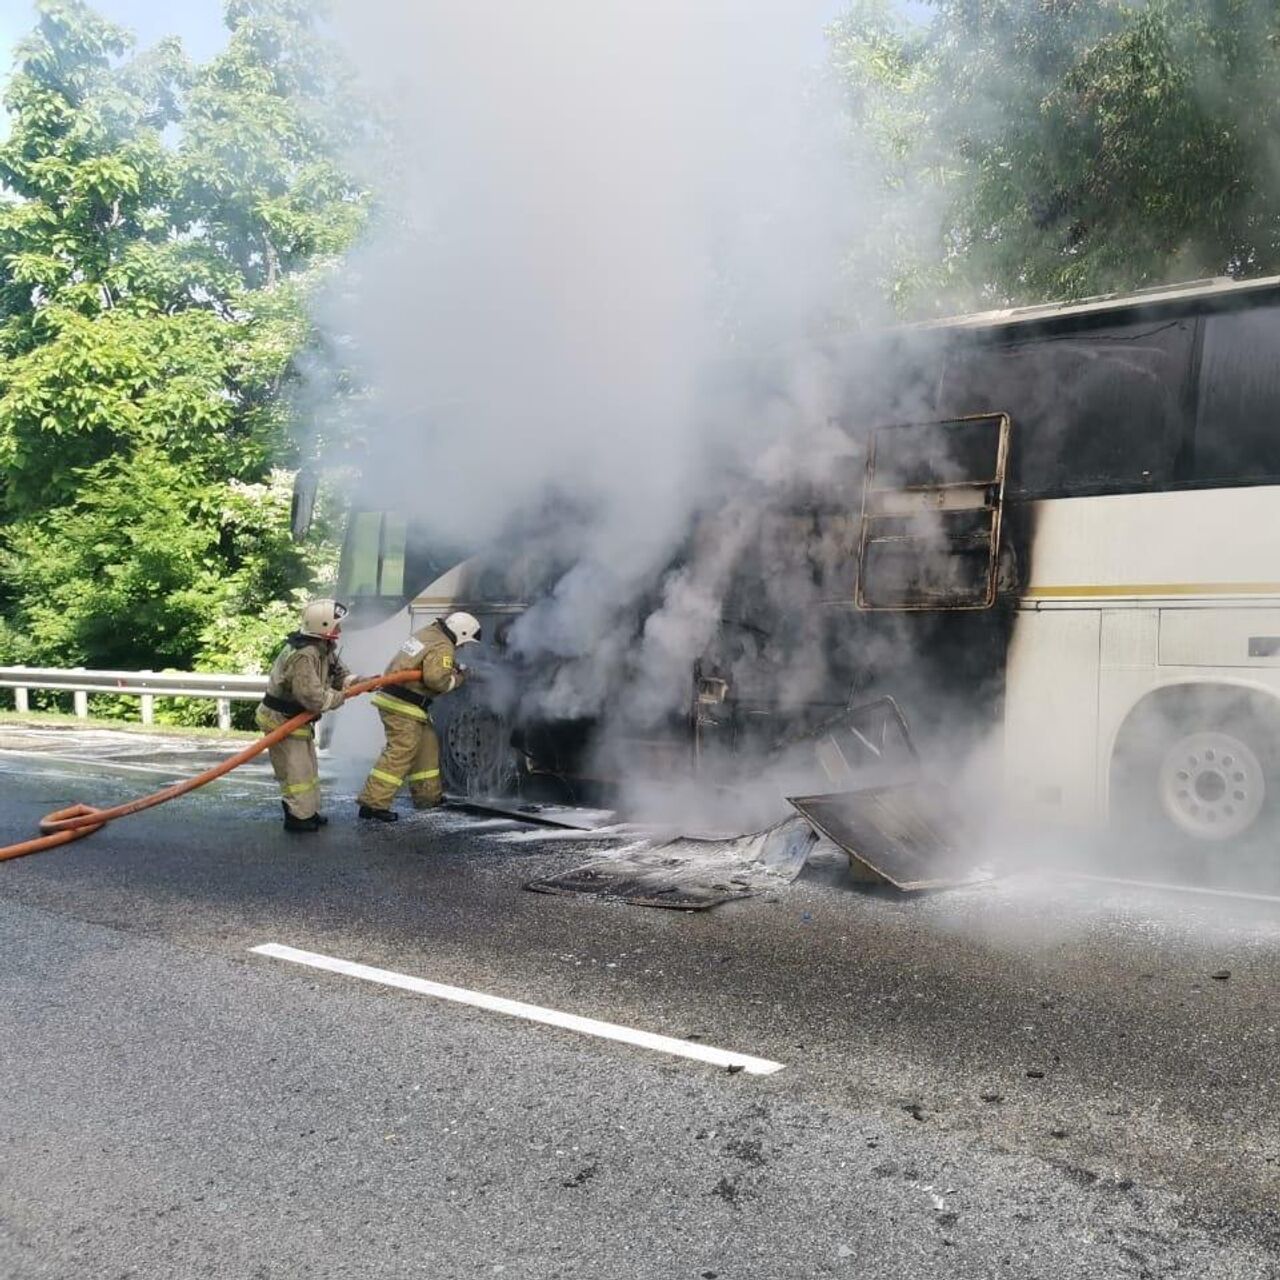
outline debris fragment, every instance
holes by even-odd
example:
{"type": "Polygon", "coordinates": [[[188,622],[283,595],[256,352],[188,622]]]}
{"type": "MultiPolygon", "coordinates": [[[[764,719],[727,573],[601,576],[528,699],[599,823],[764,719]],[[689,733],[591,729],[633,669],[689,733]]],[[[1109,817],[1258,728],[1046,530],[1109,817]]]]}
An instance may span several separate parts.
{"type": "Polygon", "coordinates": [[[1046,1076],[1044,1070],[1034,1069],[1028,1069],[1025,1073],[1026,1077],[1032,1079],[1042,1079],[1046,1076]]]}
{"type": "Polygon", "coordinates": [[[762,831],[729,838],[680,837],[655,843],[645,842],[619,849],[562,874],[530,880],[524,887],[535,892],[618,900],[641,906],[693,911],[748,897],[796,878],[819,838],[806,821],[792,817],[762,831]]]}
{"type": "Polygon", "coordinates": [[[766,1163],[766,1159],[763,1153],[761,1141],[746,1139],[736,1139],[729,1142],[724,1149],[726,1153],[754,1167],[763,1167],[766,1163]]]}
{"type": "Polygon", "coordinates": [[[1210,974],[1211,979],[1219,981],[1227,981],[1231,976],[1231,970],[1223,969],[1210,974]]]}
{"type": "Polygon", "coordinates": [[[736,1181],[722,1176],[718,1182],[712,1189],[712,1194],[723,1200],[732,1207],[737,1208],[741,1193],[736,1181]]]}
{"type": "Polygon", "coordinates": [[[580,1169],[569,1178],[562,1181],[561,1186],[567,1188],[576,1188],[583,1185],[598,1173],[598,1164],[593,1163],[580,1169]]]}
{"type": "Polygon", "coordinates": [[[988,880],[990,874],[972,866],[972,845],[945,791],[933,783],[909,782],[816,796],[788,797],[788,802],[819,832],[847,853],[855,873],[904,891],[945,888],[988,880]]]}

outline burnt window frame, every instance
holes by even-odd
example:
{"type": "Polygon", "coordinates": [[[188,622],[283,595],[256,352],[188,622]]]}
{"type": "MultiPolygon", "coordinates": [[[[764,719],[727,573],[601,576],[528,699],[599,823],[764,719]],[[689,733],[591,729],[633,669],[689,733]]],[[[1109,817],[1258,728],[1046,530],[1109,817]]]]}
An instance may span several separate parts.
{"type": "Polygon", "coordinates": [[[992,609],[999,598],[999,571],[1002,529],[1014,425],[1010,414],[997,410],[921,422],[897,424],[875,428],[868,437],[857,555],[857,577],[854,601],[862,612],[972,612],[992,609]],[[866,567],[869,548],[887,540],[872,536],[875,522],[911,520],[912,514],[877,510],[876,495],[916,496],[922,500],[919,516],[933,513],[988,516],[986,586],[983,596],[957,604],[925,599],[895,603],[872,603],[868,600],[866,567]],[[879,486],[875,484],[879,438],[894,431],[953,427],[982,422],[991,422],[997,431],[993,475],[964,480],[879,486]],[[981,500],[968,505],[946,508],[945,496],[968,490],[981,500]],[[930,495],[940,495],[939,501],[925,505],[930,495]]]}

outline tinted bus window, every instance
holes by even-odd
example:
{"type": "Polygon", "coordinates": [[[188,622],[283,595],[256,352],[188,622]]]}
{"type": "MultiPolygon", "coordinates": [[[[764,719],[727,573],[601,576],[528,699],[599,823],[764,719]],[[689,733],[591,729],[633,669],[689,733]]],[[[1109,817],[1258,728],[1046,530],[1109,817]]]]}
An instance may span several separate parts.
{"type": "Polygon", "coordinates": [[[343,550],[339,590],[343,598],[378,594],[378,562],[381,537],[382,512],[361,511],[351,517],[343,550]]]}
{"type": "Polygon", "coordinates": [[[1186,403],[1194,334],[1192,320],[1123,324],[995,346],[956,348],[949,359],[939,398],[940,415],[957,417],[986,412],[1007,412],[1013,422],[1008,494],[1029,497],[1153,488],[1172,479],[1175,461],[1187,435],[1186,403]]]}
{"type": "Polygon", "coordinates": [[[1280,478],[1280,309],[1270,307],[1207,317],[1205,325],[1197,411],[1194,470],[1197,480],[1242,481],[1280,478]]]}
{"type": "Polygon", "coordinates": [[[343,549],[339,579],[339,592],[345,598],[370,597],[387,597],[399,600],[405,592],[407,522],[403,514],[375,511],[359,511],[351,517],[343,549]]]}

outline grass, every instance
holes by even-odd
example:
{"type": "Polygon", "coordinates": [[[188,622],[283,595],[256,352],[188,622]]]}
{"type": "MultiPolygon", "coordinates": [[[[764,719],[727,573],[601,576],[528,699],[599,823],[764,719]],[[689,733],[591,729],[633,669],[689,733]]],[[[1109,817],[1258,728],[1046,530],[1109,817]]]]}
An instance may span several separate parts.
{"type": "Polygon", "coordinates": [[[138,721],[128,721],[96,717],[80,718],[71,713],[38,711],[22,712],[0,710],[0,725],[78,729],[109,729],[114,731],[144,735],[158,735],[187,738],[229,738],[254,739],[260,735],[255,732],[233,729],[225,730],[210,726],[187,726],[156,723],[146,726],[138,721]]]}

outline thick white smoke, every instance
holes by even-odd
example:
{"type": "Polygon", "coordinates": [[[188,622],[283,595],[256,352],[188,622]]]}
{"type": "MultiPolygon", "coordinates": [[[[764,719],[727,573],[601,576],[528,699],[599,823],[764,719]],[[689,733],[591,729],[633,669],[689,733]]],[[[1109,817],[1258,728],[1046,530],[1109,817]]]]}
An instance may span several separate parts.
{"type": "MultiPolygon", "coordinates": [[[[716,634],[740,557],[760,541],[764,493],[832,479],[856,449],[830,422],[841,412],[840,380],[825,352],[833,328],[849,320],[840,263],[850,241],[865,229],[880,173],[860,160],[824,70],[823,24],[835,14],[834,0],[657,0],[569,0],[547,5],[340,0],[338,19],[367,91],[381,103],[395,136],[391,153],[370,158],[370,183],[384,206],[375,233],[352,261],[322,318],[329,329],[349,335],[371,393],[372,491],[415,512],[447,543],[485,548],[513,517],[561,494],[566,517],[557,535],[561,577],[514,626],[511,647],[537,667],[540,678],[516,691],[522,715],[540,719],[604,718],[604,750],[687,709],[694,664],[716,634]]],[[[789,617],[785,635],[748,643],[747,665],[775,672],[780,702],[797,705],[821,686],[828,668],[804,540],[777,546],[761,604],[789,617]]],[[[868,326],[884,319],[865,298],[855,319],[868,326]]]]}
{"type": "Polygon", "coordinates": [[[730,350],[756,349],[821,325],[837,279],[840,248],[857,207],[852,176],[837,149],[837,112],[824,100],[819,67],[832,0],[657,0],[561,0],[551,3],[342,0],[336,15],[349,50],[394,127],[395,147],[369,176],[384,203],[383,230],[355,260],[325,319],[353,337],[371,387],[373,434],[397,448],[380,481],[388,495],[426,512],[447,536],[481,545],[516,511],[552,487],[594,504],[591,600],[600,605],[602,566],[621,593],[669,554],[708,466],[724,466],[724,448],[742,449],[748,423],[715,421],[698,399],[707,366],[730,350]]]}

